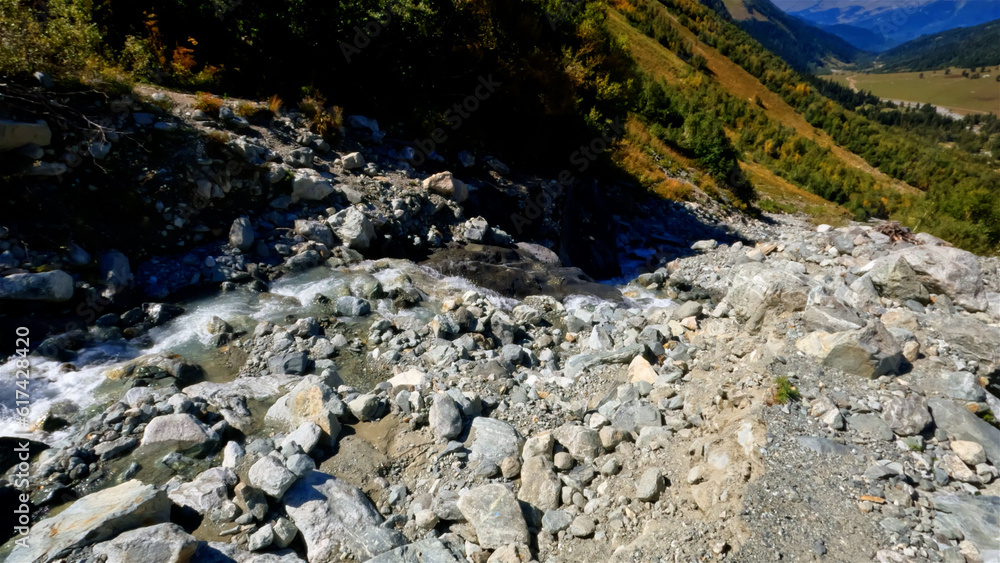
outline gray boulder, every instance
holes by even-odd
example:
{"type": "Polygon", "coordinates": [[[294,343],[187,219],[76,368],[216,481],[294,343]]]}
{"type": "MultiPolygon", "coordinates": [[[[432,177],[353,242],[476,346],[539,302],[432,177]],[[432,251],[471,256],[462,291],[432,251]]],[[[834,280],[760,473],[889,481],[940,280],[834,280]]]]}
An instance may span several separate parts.
{"type": "Polygon", "coordinates": [[[134,280],[129,261],[127,257],[122,253],[118,251],[112,250],[101,255],[98,260],[98,271],[100,278],[104,283],[106,288],[104,292],[105,297],[112,298],[128,290],[133,284],[134,280]]]}
{"type": "Polygon", "coordinates": [[[370,219],[361,211],[353,206],[339,212],[328,218],[327,222],[335,234],[349,247],[356,250],[367,250],[375,238],[375,229],[370,219]]]}
{"type": "Polygon", "coordinates": [[[800,338],[796,343],[796,347],[801,351],[816,358],[825,366],[865,377],[872,378],[887,374],[898,374],[903,364],[902,350],[887,329],[878,320],[874,320],[862,329],[832,333],[817,331],[800,338]]]}
{"type": "Polygon", "coordinates": [[[915,394],[910,394],[903,398],[893,397],[884,402],[882,417],[896,435],[903,436],[910,436],[919,434],[933,421],[924,398],[915,394]]]}
{"type": "Polygon", "coordinates": [[[229,241],[232,246],[239,249],[244,252],[248,251],[252,248],[255,241],[255,234],[249,218],[244,216],[234,220],[231,227],[229,235],[229,241]]]}
{"type": "Polygon", "coordinates": [[[554,465],[547,457],[539,456],[533,456],[525,459],[521,467],[520,475],[521,483],[517,496],[518,500],[528,503],[542,510],[546,510],[558,508],[560,503],[561,482],[555,471],[554,465]]]}
{"type": "Polygon", "coordinates": [[[123,484],[96,492],[81,498],[55,516],[44,519],[32,526],[27,539],[27,547],[15,546],[8,559],[22,563],[44,563],[67,556],[72,550],[116,537],[121,533],[140,527],[163,523],[169,520],[171,503],[164,491],[136,480],[132,480],[123,484]]]}
{"type": "Polygon", "coordinates": [[[524,440],[513,426],[501,420],[485,417],[478,417],[473,420],[467,444],[471,451],[470,459],[474,461],[482,461],[486,460],[498,466],[504,458],[512,456],[519,456],[524,440]]]}
{"type": "Polygon", "coordinates": [[[292,185],[291,202],[295,203],[301,200],[312,201],[320,201],[325,199],[335,191],[331,183],[318,172],[309,168],[294,169],[292,185]]]}
{"type": "Polygon", "coordinates": [[[14,274],[9,276],[0,277],[0,300],[37,301],[44,301],[59,302],[71,299],[74,293],[74,286],[73,277],[59,269],[47,272],[14,274]]]}
{"type": "Polygon", "coordinates": [[[251,466],[248,475],[251,484],[273,498],[280,499],[296,480],[296,475],[287,469],[278,455],[269,455],[261,458],[251,466]]]}
{"type": "Polygon", "coordinates": [[[885,263],[903,259],[914,273],[914,279],[931,293],[944,294],[952,298],[954,302],[971,311],[984,311],[987,306],[984,286],[978,258],[972,253],[955,248],[940,246],[929,246],[923,245],[903,249],[866,265],[863,271],[873,271],[886,269],[885,263]]]}
{"type": "Polygon", "coordinates": [[[930,303],[930,294],[917,277],[916,273],[904,257],[898,254],[894,254],[883,259],[875,261],[868,275],[881,296],[890,298],[902,303],[908,300],[915,300],[921,303],[930,303]]]}
{"type": "Polygon", "coordinates": [[[368,560],[368,563],[459,563],[465,560],[461,553],[457,554],[449,549],[447,545],[437,538],[428,538],[388,551],[368,560]]]}
{"type": "Polygon", "coordinates": [[[406,544],[405,538],[398,531],[382,527],[383,517],[361,490],[346,482],[325,473],[313,471],[297,481],[284,495],[283,500],[286,512],[298,529],[306,545],[309,562],[327,562],[341,559],[341,548],[354,559],[363,561],[406,544]]]}
{"type": "Polygon", "coordinates": [[[125,532],[112,539],[93,546],[93,553],[106,556],[106,563],[179,563],[187,561],[193,556],[198,546],[197,540],[178,525],[173,523],[164,523],[125,532]]]}
{"type": "Polygon", "coordinates": [[[436,440],[443,441],[452,439],[456,437],[461,433],[463,426],[462,416],[457,403],[447,393],[437,393],[434,397],[434,402],[429,411],[429,425],[434,435],[436,440]]]}
{"type": "Polygon", "coordinates": [[[219,436],[213,429],[200,422],[197,418],[189,414],[170,414],[156,417],[150,421],[144,431],[140,446],[152,446],[167,447],[177,450],[203,453],[209,450],[219,442],[219,436]]]}
{"type": "Polygon", "coordinates": [[[193,509],[199,514],[206,515],[229,499],[228,489],[235,485],[238,479],[235,473],[230,469],[222,467],[215,467],[202,472],[192,481],[181,485],[169,492],[168,496],[175,504],[193,509]]]}
{"type": "Polygon", "coordinates": [[[928,403],[935,424],[945,432],[950,438],[964,440],[979,443],[984,449],[987,457],[993,465],[1000,465],[1000,430],[992,426],[959,404],[945,399],[929,399],[928,403]]]}
{"type": "Polygon", "coordinates": [[[733,282],[725,298],[731,309],[730,315],[737,320],[746,324],[747,328],[753,332],[759,330],[766,318],[779,316],[790,312],[803,310],[807,305],[809,288],[807,280],[802,276],[756,262],[738,265],[733,272],[733,282]]]}
{"type": "Polygon", "coordinates": [[[336,242],[333,233],[326,223],[320,221],[310,220],[300,220],[295,220],[294,227],[295,233],[302,236],[308,240],[314,241],[323,244],[329,248],[333,248],[336,242]]]}
{"type": "Polygon", "coordinates": [[[513,493],[502,484],[490,484],[477,487],[461,495],[457,504],[462,514],[475,528],[479,545],[485,549],[497,549],[510,544],[527,544],[529,538],[527,526],[519,504],[513,493]]]}

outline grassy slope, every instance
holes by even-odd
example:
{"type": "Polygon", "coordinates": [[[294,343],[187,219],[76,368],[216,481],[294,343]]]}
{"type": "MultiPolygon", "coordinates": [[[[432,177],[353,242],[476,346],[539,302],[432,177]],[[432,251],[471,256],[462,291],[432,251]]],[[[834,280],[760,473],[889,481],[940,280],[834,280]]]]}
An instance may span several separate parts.
{"type": "Polygon", "coordinates": [[[919,72],[878,74],[856,73],[835,74],[831,77],[840,83],[864,90],[885,99],[934,104],[964,115],[971,113],[994,113],[1000,115],[1000,83],[994,79],[1000,71],[1000,67],[989,67],[986,73],[990,77],[973,80],[961,76],[962,69],[953,68],[950,75],[945,75],[943,70],[935,72],[927,70],[921,80],[919,72]]]}
{"type": "MultiPolygon", "coordinates": [[[[695,35],[679,23],[674,26],[693,47],[693,51],[705,57],[713,77],[732,95],[751,100],[756,96],[760,98],[770,117],[826,148],[851,167],[862,170],[872,176],[880,187],[894,189],[904,193],[921,193],[917,189],[893,178],[872,167],[861,157],[836,145],[829,135],[813,126],[776,94],[772,92],[741,67],[722,55],[715,49],[699,41],[695,35]]],[[[657,78],[664,78],[672,82],[680,81],[685,64],[674,53],[632,27],[622,14],[612,11],[609,18],[609,29],[616,35],[623,36],[639,66],[657,78]]],[[[768,183],[775,191],[792,185],[773,175],[763,167],[756,166],[757,177],[763,177],[764,171],[774,179],[768,183]]],[[[839,206],[828,204],[834,207],[822,209],[825,215],[835,214],[839,206]]],[[[810,195],[814,205],[823,199],[810,195]]],[[[663,8],[663,13],[676,22],[675,18],[663,8]]]]}

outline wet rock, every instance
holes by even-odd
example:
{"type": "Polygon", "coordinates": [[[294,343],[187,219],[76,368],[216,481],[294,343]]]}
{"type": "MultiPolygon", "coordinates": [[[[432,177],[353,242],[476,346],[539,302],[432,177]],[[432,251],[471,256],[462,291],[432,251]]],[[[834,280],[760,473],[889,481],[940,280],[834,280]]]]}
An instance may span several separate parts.
{"type": "Polygon", "coordinates": [[[339,553],[342,548],[354,559],[367,560],[379,554],[396,548],[406,543],[404,537],[396,531],[379,526],[383,520],[382,516],[361,490],[328,474],[317,471],[313,471],[297,481],[284,495],[283,500],[286,512],[301,534],[306,546],[309,561],[332,561],[340,558],[339,553]]]}
{"type": "Polygon", "coordinates": [[[121,252],[113,250],[101,255],[98,260],[98,273],[101,280],[105,285],[105,290],[101,293],[105,298],[112,299],[126,292],[135,283],[128,258],[121,252]]]}
{"type": "Polygon", "coordinates": [[[177,563],[188,561],[193,555],[198,545],[197,540],[178,525],[173,523],[164,523],[125,532],[113,539],[94,545],[93,554],[105,556],[107,563],[177,563]]]}
{"type": "Polygon", "coordinates": [[[352,317],[360,317],[369,315],[371,312],[371,304],[366,300],[358,297],[348,296],[343,296],[338,298],[335,304],[335,310],[338,315],[352,317]]]}
{"type": "Polygon", "coordinates": [[[73,277],[59,269],[47,272],[14,274],[9,276],[0,277],[0,300],[23,301],[45,301],[57,302],[70,300],[74,293],[74,286],[73,277]]]}
{"type": "Polygon", "coordinates": [[[57,515],[42,520],[32,527],[27,539],[27,547],[16,546],[10,554],[10,560],[28,563],[45,563],[68,555],[72,550],[106,540],[141,526],[168,522],[171,503],[163,491],[135,480],[100,491],[81,498],[57,515]]]}
{"type": "Polygon", "coordinates": [[[462,494],[457,503],[459,509],[463,515],[475,528],[479,545],[485,549],[497,549],[510,544],[520,544],[527,545],[529,537],[527,526],[516,498],[505,486],[498,484],[491,484],[477,487],[462,494]]]}
{"type": "Polygon", "coordinates": [[[302,236],[308,240],[314,241],[323,244],[329,248],[333,248],[336,244],[336,240],[333,233],[327,224],[321,221],[301,220],[296,220],[294,229],[295,233],[302,236]]]}

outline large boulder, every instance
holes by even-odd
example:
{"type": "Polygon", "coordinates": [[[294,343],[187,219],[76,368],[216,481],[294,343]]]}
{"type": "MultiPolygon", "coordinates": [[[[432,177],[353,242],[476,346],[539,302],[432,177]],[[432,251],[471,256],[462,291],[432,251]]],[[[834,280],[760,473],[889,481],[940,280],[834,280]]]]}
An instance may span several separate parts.
{"type": "Polygon", "coordinates": [[[136,480],[132,480],[120,485],[102,490],[83,497],[55,516],[42,520],[33,526],[28,534],[26,546],[16,545],[7,560],[22,563],[45,563],[65,556],[75,549],[113,538],[121,533],[140,527],[163,523],[169,520],[171,503],[164,491],[136,480]]]}
{"type": "Polygon", "coordinates": [[[147,447],[161,446],[181,451],[189,451],[200,454],[211,450],[219,441],[219,436],[213,429],[207,426],[190,414],[169,414],[153,418],[145,428],[140,446],[147,447]]]}
{"type": "Polygon", "coordinates": [[[301,200],[312,201],[320,201],[325,199],[335,191],[331,183],[318,172],[312,169],[306,168],[296,169],[293,173],[291,200],[293,204],[301,200]]]}
{"type": "Polygon", "coordinates": [[[354,559],[363,561],[405,544],[406,540],[400,533],[392,529],[382,527],[383,518],[376,508],[360,489],[328,474],[313,470],[300,479],[284,494],[283,501],[286,512],[299,530],[306,545],[309,563],[327,563],[341,560],[341,548],[354,559]]]}
{"type": "Polygon", "coordinates": [[[436,538],[428,538],[388,551],[368,560],[368,563],[458,563],[465,560],[462,553],[457,553],[450,549],[447,544],[436,538]]]}
{"type": "Polygon", "coordinates": [[[463,426],[462,416],[457,403],[447,393],[437,393],[434,397],[434,402],[429,411],[428,423],[436,439],[440,441],[444,441],[452,439],[456,437],[461,433],[463,426]]]}
{"type": "Polygon", "coordinates": [[[335,234],[349,247],[356,250],[367,250],[375,238],[375,229],[370,219],[361,211],[353,206],[339,212],[328,218],[327,222],[335,234]]]}
{"type": "MultiPolygon", "coordinates": [[[[901,267],[898,263],[899,259],[904,260],[914,274],[914,279],[922,285],[928,292],[948,295],[958,304],[971,311],[983,311],[987,308],[986,296],[978,258],[970,252],[950,247],[925,245],[906,248],[874,261],[865,266],[861,271],[872,272],[892,272],[901,267]]],[[[904,291],[904,285],[919,292],[911,281],[901,280],[889,286],[891,291],[904,291]]],[[[904,268],[902,274],[909,273],[904,268]]]]}
{"type": "Polygon", "coordinates": [[[59,269],[47,272],[39,273],[23,273],[0,277],[0,300],[41,301],[59,302],[69,300],[74,295],[74,286],[73,277],[59,269]]]}
{"type": "Polygon", "coordinates": [[[312,422],[321,428],[323,432],[322,442],[329,443],[335,441],[341,430],[339,416],[344,414],[346,407],[337,394],[327,384],[305,381],[296,386],[289,394],[278,399],[265,415],[265,422],[286,431],[292,431],[307,422],[312,422]]]}
{"type": "Polygon", "coordinates": [[[94,546],[93,553],[106,557],[106,563],[185,563],[191,560],[198,546],[198,541],[180,526],[173,523],[164,523],[137,529],[122,533],[112,540],[106,541],[94,546]]]}
{"type": "Polygon", "coordinates": [[[421,185],[424,189],[448,198],[460,203],[464,201],[468,198],[468,188],[466,184],[454,177],[451,172],[445,171],[430,176],[422,181],[421,185]]]}
{"type": "Polygon", "coordinates": [[[252,248],[255,240],[255,234],[251,223],[249,217],[239,217],[233,221],[229,235],[229,241],[232,246],[242,251],[246,252],[252,248]]]}
{"type": "Polygon", "coordinates": [[[902,350],[887,329],[875,319],[862,329],[832,333],[817,331],[800,338],[796,343],[796,347],[801,351],[816,358],[825,366],[865,377],[872,378],[887,374],[898,374],[903,364],[902,350]]]}
{"type": "Polygon", "coordinates": [[[933,421],[924,398],[916,394],[909,394],[904,397],[893,397],[884,402],[882,417],[895,434],[902,436],[910,436],[922,433],[925,428],[933,421]]]}
{"type": "Polygon", "coordinates": [[[98,260],[98,270],[100,278],[104,283],[106,287],[103,293],[105,297],[111,299],[127,291],[135,283],[128,258],[121,252],[113,250],[102,254],[98,260]]]}
{"type": "Polygon", "coordinates": [[[513,493],[502,484],[490,484],[477,487],[462,494],[458,501],[457,505],[462,514],[475,528],[479,546],[485,549],[497,549],[510,544],[527,544],[529,538],[527,525],[518,502],[513,493]]]}
{"type": "Polygon", "coordinates": [[[471,451],[470,460],[483,462],[487,461],[499,466],[504,458],[519,456],[524,440],[513,426],[501,420],[485,417],[478,417],[473,420],[467,443],[471,451]]]}
{"type": "Polygon", "coordinates": [[[517,495],[518,500],[528,503],[542,510],[559,508],[562,483],[555,471],[554,465],[547,457],[539,455],[526,458],[520,470],[521,485],[517,495]]]}
{"type": "Polygon", "coordinates": [[[953,350],[966,360],[973,360],[979,363],[983,373],[989,374],[1000,370],[1000,330],[996,326],[988,325],[969,316],[951,315],[943,319],[935,326],[936,330],[953,350]]]}
{"type": "Polygon", "coordinates": [[[893,254],[883,259],[875,261],[867,274],[878,291],[880,295],[893,299],[901,303],[910,300],[915,300],[922,303],[929,303],[929,293],[917,277],[916,273],[904,257],[898,254],[893,254]]]}
{"type": "Polygon", "coordinates": [[[299,219],[294,222],[294,228],[295,234],[300,235],[309,240],[321,243],[330,248],[334,247],[336,241],[332,231],[325,222],[313,220],[299,219]]]}
{"type": "Polygon", "coordinates": [[[934,422],[949,438],[974,442],[980,444],[984,449],[987,457],[993,465],[1000,465],[1000,430],[992,426],[959,404],[947,399],[929,399],[928,402],[934,422]]]}
{"type": "Polygon", "coordinates": [[[779,316],[786,313],[803,310],[807,306],[809,289],[807,280],[802,276],[767,265],[753,262],[737,266],[733,274],[733,282],[725,298],[731,309],[730,316],[745,324],[748,330],[754,332],[760,329],[766,318],[779,316]]]}
{"type": "Polygon", "coordinates": [[[220,507],[223,502],[229,500],[229,488],[235,485],[238,480],[236,475],[230,468],[216,467],[207,470],[198,475],[194,480],[182,484],[168,493],[168,497],[177,505],[190,508],[200,514],[205,515],[220,507]]]}

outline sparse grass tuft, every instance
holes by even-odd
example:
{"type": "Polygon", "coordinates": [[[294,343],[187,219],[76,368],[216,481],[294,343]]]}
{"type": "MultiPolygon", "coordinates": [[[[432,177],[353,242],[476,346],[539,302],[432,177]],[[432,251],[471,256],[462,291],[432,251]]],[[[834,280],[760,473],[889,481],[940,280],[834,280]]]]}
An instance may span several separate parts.
{"type": "Polygon", "coordinates": [[[196,99],[193,105],[194,108],[203,111],[208,114],[217,117],[221,108],[224,104],[222,99],[207,92],[198,92],[196,95],[196,99]]]}
{"type": "Polygon", "coordinates": [[[272,95],[267,102],[267,110],[271,112],[272,115],[277,115],[283,105],[283,100],[277,95],[272,95]]]}
{"type": "Polygon", "coordinates": [[[779,404],[786,404],[792,401],[798,401],[801,397],[800,393],[797,389],[791,382],[788,377],[780,376],[775,379],[775,385],[772,389],[773,402],[779,404]]]}

